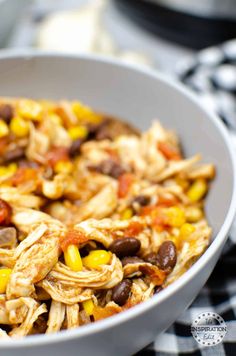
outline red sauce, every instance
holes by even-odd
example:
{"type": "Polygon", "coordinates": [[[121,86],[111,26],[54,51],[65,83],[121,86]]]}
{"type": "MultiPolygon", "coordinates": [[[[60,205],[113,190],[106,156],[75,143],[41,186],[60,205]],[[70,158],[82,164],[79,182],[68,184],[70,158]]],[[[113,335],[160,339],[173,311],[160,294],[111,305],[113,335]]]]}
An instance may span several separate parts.
{"type": "Polygon", "coordinates": [[[64,147],[53,147],[46,155],[46,159],[48,163],[51,167],[54,167],[57,162],[60,161],[68,161],[69,159],[69,155],[68,148],[64,147]]]}
{"type": "Polygon", "coordinates": [[[76,245],[78,246],[88,241],[90,239],[84,235],[80,230],[73,230],[75,229],[67,231],[67,234],[60,239],[60,246],[63,252],[64,251],[65,251],[69,245],[76,245]]]}
{"type": "Polygon", "coordinates": [[[33,168],[23,167],[19,167],[16,172],[11,179],[11,183],[16,186],[32,180],[35,181],[37,180],[37,170],[33,168]]]}
{"type": "Polygon", "coordinates": [[[128,173],[124,173],[126,174],[121,175],[118,180],[118,185],[119,183],[118,190],[118,197],[121,198],[125,198],[129,192],[130,189],[134,181],[134,177],[133,174],[128,173]]]}
{"type": "Polygon", "coordinates": [[[127,237],[134,237],[138,235],[139,233],[143,231],[144,227],[144,225],[139,222],[138,222],[132,221],[134,222],[131,222],[129,226],[124,232],[124,236],[127,237]]]}
{"type": "Polygon", "coordinates": [[[2,199],[0,199],[0,225],[9,225],[11,221],[12,212],[12,208],[11,207],[7,202],[2,199]]]}
{"type": "Polygon", "coordinates": [[[179,160],[181,159],[181,155],[177,148],[168,143],[164,142],[158,142],[158,150],[164,155],[166,159],[171,160],[179,160]]]}

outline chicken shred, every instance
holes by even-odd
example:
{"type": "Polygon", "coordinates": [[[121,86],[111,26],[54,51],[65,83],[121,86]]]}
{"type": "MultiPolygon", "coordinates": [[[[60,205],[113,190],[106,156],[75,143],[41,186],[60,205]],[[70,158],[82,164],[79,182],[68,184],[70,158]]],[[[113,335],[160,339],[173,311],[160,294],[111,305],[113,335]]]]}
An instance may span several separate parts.
{"type": "Polygon", "coordinates": [[[66,309],[67,327],[69,329],[73,329],[79,327],[79,305],[78,303],[74,303],[76,304],[68,305],[67,304],[66,309]]]}
{"type": "Polygon", "coordinates": [[[65,317],[65,311],[66,309],[64,304],[53,300],[51,304],[50,312],[49,313],[48,326],[46,332],[47,333],[54,333],[60,330],[65,317]]]}

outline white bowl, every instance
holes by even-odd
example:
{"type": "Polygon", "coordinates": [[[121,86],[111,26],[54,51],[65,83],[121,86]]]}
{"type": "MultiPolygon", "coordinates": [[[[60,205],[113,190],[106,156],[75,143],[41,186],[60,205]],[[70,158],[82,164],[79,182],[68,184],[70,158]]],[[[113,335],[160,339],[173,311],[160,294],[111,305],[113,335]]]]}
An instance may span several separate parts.
{"type": "Polygon", "coordinates": [[[98,110],[126,119],[143,129],[149,127],[153,118],[159,118],[166,126],[175,130],[180,135],[186,155],[201,152],[205,161],[216,163],[217,175],[207,200],[207,214],[214,231],[214,240],[202,257],[178,280],[166,289],[148,301],[120,314],[102,321],[73,330],[60,332],[59,334],[32,336],[18,340],[0,340],[0,354],[4,356],[28,356],[55,355],[59,356],[88,355],[104,356],[109,355],[129,355],[139,350],[153,340],[157,334],[166,329],[194,299],[208,278],[218,259],[224,244],[236,210],[235,199],[235,165],[229,136],[221,121],[200,106],[197,99],[179,85],[154,72],[147,70],[136,69],[113,60],[87,56],[48,54],[29,52],[14,54],[3,52],[0,56],[0,95],[21,96],[60,99],[58,98],[78,99],[98,110]]]}

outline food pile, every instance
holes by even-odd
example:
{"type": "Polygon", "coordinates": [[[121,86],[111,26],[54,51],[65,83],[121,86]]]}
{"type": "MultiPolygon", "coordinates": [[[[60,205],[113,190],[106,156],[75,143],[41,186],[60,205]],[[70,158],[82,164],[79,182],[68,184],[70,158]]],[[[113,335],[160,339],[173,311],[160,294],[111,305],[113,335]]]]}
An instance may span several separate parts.
{"type": "Polygon", "coordinates": [[[214,176],[214,166],[210,164],[200,164],[200,155],[185,159],[182,154],[180,144],[175,134],[163,128],[159,122],[154,122],[148,131],[141,133],[124,122],[98,114],[79,102],[0,98],[0,105],[0,338],[19,337],[40,333],[50,333],[78,327],[119,313],[150,298],[181,276],[204,252],[210,241],[211,231],[204,214],[204,200],[210,181],[214,176]]]}

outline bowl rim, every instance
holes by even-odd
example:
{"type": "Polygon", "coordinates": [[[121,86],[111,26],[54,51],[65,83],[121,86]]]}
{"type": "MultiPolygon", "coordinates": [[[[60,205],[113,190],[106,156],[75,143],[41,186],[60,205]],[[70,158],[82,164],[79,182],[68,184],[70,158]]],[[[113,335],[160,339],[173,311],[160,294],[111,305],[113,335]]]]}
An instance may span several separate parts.
{"type": "Polygon", "coordinates": [[[232,224],[236,209],[236,203],[234,203],[236,196],[236,160],[230,135],[226,128],[213,112],[209,111],[200,104],[197,97],[176,80],[166,75],[155,70],[144,67],[137,67],[131,64],[125,63],[113,58],[99,55],[81,54],[70,54],[52,51],[44,51],[32,49],[15,49],[7,50],[0,50],[0,66],[3,59],[23,59],[26,61],[36,58],[67,59],[78,59],[78,62],[87,60],[124,68],[153,78],[184,95],[191,103],[201,109],[212,123],[214,124],[221,136],[227,148],[232,167],[233,175],[233,183],[232,196],[228,211],[224,222],[211,244],[204,253],[195,263],[195,264],[178,279],[170,285],[159,294],[144,302],[126,311],[106,319],[76,329],[61,331],[59,333],[44,335],[35,335],[20,339],[2,339],[0,345],[0,350],[3,349],[27,348],[35,346],[40,346],[64,342],[73,339],[79,339],[92,334],[97,333],[120,324],[136,317],[159,304],[164,300],[171,296],[189,282],[207,263],[224,244],[227,239],[227,235],[232,224]]]}

